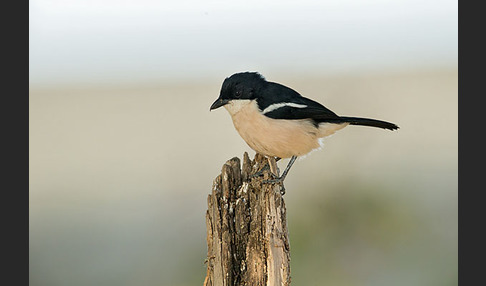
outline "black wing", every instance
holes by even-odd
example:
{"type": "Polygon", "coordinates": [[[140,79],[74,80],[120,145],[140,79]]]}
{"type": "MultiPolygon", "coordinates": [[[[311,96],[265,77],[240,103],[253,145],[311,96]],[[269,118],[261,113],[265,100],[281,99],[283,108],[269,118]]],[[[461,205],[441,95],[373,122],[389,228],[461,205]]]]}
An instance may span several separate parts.
{"type": "Polygon", "coordinates": [[[264,113],[265,116],[275,119],[285,119],[289,120],[306,119],[312,119],[315,123],[326,122],[341,122],[340,117],[330,110],[325,107],[321,104],[310,99],[303,97],[293,89],[284,86],[276,83],[271,83],[264,92],[262,98],[259,99],[258,103],[261,110],[263,111],[267,108],[273,106],[278,107],[270,111],[264,113]]]}

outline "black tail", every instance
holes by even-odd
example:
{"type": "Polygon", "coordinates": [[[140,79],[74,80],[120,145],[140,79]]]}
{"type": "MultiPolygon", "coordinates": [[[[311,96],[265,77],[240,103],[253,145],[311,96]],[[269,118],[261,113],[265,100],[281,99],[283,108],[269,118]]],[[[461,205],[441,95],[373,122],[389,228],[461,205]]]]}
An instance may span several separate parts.
{"type": "Polygon", "coordinates": [[[349,117],[340,117],[344,122],[348,122],[352,125],[360,125],[364,126],[377,127],[391,130],[395,130],[399,128],[398,126],[392,123],[379,120],[365,118],[349,117]]]}

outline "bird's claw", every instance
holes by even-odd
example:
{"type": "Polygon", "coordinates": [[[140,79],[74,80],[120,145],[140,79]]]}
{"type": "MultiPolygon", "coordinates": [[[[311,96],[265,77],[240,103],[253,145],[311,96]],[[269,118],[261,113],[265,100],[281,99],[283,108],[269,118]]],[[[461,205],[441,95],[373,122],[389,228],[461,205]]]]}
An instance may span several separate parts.
{"type": "MultiPolygon", "coordinates": [[[[262,183],[267,184],[269,184],[282,183],[280,192],[282,196],[283,195],[285,194],[285,187],[283,186],[283,182],[286,176],[286,172],[281,176],[280,177],[272,172],[268,172],[268,173],[271,178],[272,179],[262,180],[262,183]]],[[[267,162],[260,170],[255,173],[250,175],[249,178],[253,178],[258,177],[263,175],[264,171],[270,169],[270,166],[267,162]]],[[[280,158],[277,158],[276,161],[280,160],[280,158]]]]}
{"type": "Polygon", "coordinates": [[[283,184],[285,177],[279,177],[276,175],[272,173],[270,174],[273,178],[274,179],[264,180],[261,182],[271,184],[278,183],[282,183],[280,192],[282,196],[283,195],[285,194],[285,188],[283,184]]]}
{"type": "Polygon", "coordinates": [[[274,179],[264,180],[263,179],[263,183],[279,183],[283,182],[283,178],[281,177],[277,177],[274,175],[273,174],[274,179]]]}
{"type": "Polygon", "coordinates": [[[263,172],[268,169],[269,169],[269,165],[268,163],[264,165],[260,170],[255,173],[250,175],[249,177],[252,178],[258,177],[263,175],[263,172]]]}

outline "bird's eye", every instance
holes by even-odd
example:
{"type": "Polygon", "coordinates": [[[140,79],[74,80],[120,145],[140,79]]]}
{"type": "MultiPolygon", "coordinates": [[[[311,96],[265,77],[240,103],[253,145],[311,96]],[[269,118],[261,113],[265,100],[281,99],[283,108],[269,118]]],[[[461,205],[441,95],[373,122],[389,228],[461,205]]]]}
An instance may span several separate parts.
{"type": "Polygon", "coordinates": [[[242,91],[241,90],[237,90],[235,93],[235,95],[237,98],[241,97],[242,93],[242,91]]]}

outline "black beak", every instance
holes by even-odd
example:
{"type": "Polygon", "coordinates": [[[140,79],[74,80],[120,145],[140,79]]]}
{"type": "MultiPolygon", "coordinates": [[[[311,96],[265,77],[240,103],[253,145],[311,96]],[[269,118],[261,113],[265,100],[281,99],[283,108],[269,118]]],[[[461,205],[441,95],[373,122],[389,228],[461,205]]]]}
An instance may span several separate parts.
{"type": "Polygon", "coordinates": [[[219,98],[211,105],[210,110],[212,110],[216,109],[225,105],[230,101],[226,99],[224,99],[219,98]]]}

